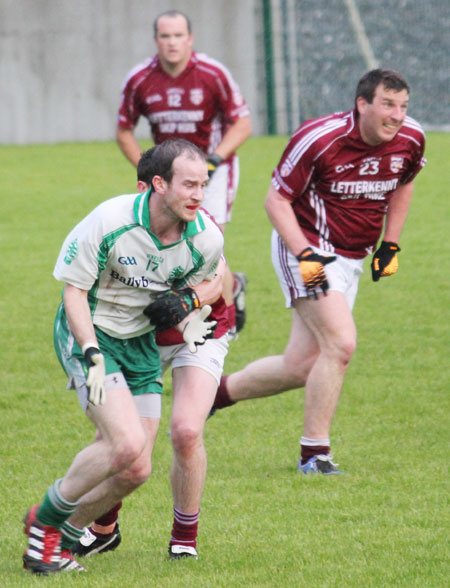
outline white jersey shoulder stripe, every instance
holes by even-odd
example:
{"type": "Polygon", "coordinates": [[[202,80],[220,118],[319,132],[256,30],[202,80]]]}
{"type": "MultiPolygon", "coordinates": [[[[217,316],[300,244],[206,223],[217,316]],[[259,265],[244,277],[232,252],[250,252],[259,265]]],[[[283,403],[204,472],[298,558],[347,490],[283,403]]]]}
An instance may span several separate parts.
{"type": "Polygon", "coordinates": [[[133,67],[126,77],[123,86],[124,89],[131,79],[142,71],[146,69],[150,66],[155,66],[156,62],[157,62],[156,57],[151,57],[133,67]]]}
{"type": "MultiPolygon", "coordinates": [[[[313,143],[317,142],[321,138],[333,133],[338,129],[347,126],[347,120],[338,119],[326,122],[325,124],[311,131],[304,136],[293,149],[289,155],[289,159],[293,165],[296,165],[300,159],[313,143]]],[[[335,140],[334,135],[331,142],[335,140]]]]}
{"type": "Polygon", "coordinates": [[[422,134],[424,137],[425,135],[424,131],[421,125],[414,118],[407,116],[403,122],[403,126],[409,128],[416,130],[422,134]]]}

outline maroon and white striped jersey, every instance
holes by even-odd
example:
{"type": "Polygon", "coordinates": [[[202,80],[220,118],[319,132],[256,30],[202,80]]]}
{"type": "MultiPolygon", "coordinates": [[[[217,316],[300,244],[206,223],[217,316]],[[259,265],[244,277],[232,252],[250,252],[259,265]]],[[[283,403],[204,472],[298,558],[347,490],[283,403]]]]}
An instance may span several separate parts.
{"type": "Polygon", "coordinates": [[[335,252],[350,258],[359,259],[373,252],[382,231],[384,218],[390,198],[398,187],[413,180],[425,163],[424,154],[425,137],[422,128],[414,119],[407,117],[394,139],[374,147],[364,143],[358,129],[355,111],[347,111],[306,121],[293,134],[272,177],[272,185],[280,194],[291,202],[299,224],[311,244],[330,252],[335,252]]]}
{"type": "Polygon", "coordinates": [[[178,76],[173,78],[162,69],[157,55],[134,68],[129,74],[124,85],[119,112],[118,125],[124,128],[133,128],[141,116],[146,117],[149,123],[153,140],[157,145],[169,138],[182,138],[188,140],[196,145],[207,154],[211,153],[219,144],[228,127],[240,118],[249,115],[249,110],[237,84],[227,69],[220,63],[204,54],[193,52],[186,69],[178,76]]]}

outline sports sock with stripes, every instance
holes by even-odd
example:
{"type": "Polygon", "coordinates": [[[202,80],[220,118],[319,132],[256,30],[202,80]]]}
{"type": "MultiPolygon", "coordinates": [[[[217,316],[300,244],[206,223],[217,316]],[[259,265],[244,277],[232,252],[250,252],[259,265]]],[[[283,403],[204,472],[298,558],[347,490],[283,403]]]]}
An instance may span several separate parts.
{"type": "Polygon", "coordinates": [[[61,549],[64,550],[71,549],[73,545],[79,541],[84,534],[85,528],[81,529],[74,527],[71,523],[66,520],[62,525],[60,529],[62,534],[61,543],[61,549]]]}
{"type": "Polygon", "coordinates": [[[170,545],[181,545],[196,548],[196,541],[198,529],[199,511],[193,514],[183,513],[174,507],[174,520],[170,545]]]}
{"type": "Polygon", "coordinates": [[[44,499],[38,509],[36,514],[37,518],[43,525],[50,526],[59,529],[62,525],[76,509],[78,505],[78,502],[73,503],[68,501],[63,498],[59,491],[59,487],[62,480],[58,479],[53,485],[49,487],[44,499]]]}

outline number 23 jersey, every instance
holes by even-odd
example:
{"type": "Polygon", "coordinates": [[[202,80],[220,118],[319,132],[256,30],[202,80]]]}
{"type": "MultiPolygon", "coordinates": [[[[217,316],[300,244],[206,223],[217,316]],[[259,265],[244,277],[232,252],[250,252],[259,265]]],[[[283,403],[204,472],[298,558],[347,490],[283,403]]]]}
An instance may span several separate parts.
{"type": "Polygon", "coordinates": [[[382,230],[384,217],[391,197],[397,188],[412,181],[425,163],[423,156],[425,141],[423,130],[413,118],[407,117],[396,136],[390,141],[373,147],[363,142],[358,129],[355,110],[326,116],[304,122],[292,136],[272,177],[272,186],[283,196],[291,202],[301,229],[312,244],[326,251],[334,252],[350,258],[360,259],[373,252],[382,230]]]}

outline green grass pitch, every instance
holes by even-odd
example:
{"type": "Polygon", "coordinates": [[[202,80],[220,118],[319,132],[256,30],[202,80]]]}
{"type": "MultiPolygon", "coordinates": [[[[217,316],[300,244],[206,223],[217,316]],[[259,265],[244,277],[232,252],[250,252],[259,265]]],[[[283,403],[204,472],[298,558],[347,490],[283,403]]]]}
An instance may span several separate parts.
{"type": "MultiPolygon", "coordinates": [[[[51,277],[54,264],[65,234],[100,201],[125,192],[135,192],[135,174],[114,143],[67,144],[0,148],[0,237],[2,266],[0,285],[1,443],[0,554],[2,587],[53,586],[126,587],[200,587],[429,588],[449,586],[449,471],[448,467],[450,310],[449,232],[450,135],[428,133],[427,166],[418,177],[412,207],[401,241],[400,268],[396,276],[372,283],[368,263],[361,281],[355,311],[359,345],[348,371],[332,431],[333,452],[345,475],[330,477],[302,477],[296,470],[303,411],[303,393],[298,390],[263,400],[248,401],[222,411],[206,424],[209,466],[199,525],[199,561],[170,562],[166,553],[173,515],[169,478],[171,447],[167,434],[171,400],[169,377],[163,402],[163,417],[154,455],[154,472],[147,483],[126,500],[121,514],[123,541],[118,551],[87,560],[89,574],[34,578],[21,569],[21,555],[26,543],[20,522],[26,509],[40,498],[50,483],[65,472],[76,452],[93,439],[94,429],[80,411],[74,394],[65,390],[65,378],[52,348],[52,325],[62,286],[51,277]]],[[[231,345],[225,371],[234,371],[259,356],[282,353],[291,324],[270,260],[270,226],[262,207],[272,171],[287,141],[284,137],[250,139],[241,150],[241,181],[232,221],[226,232],[226,253],[232,269],[248,274],[248,323],[239,339],[231,345]]]]}

